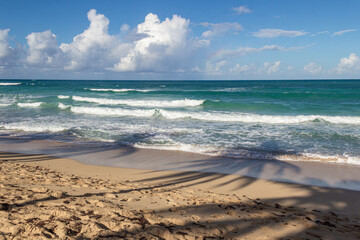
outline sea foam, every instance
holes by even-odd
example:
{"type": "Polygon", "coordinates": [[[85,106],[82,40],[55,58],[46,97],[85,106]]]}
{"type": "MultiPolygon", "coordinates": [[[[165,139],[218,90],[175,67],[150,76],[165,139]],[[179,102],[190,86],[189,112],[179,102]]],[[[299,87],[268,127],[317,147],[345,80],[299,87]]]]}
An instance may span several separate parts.
{"type": "Polygon", "coordinates": [[[55,126],[52,124],[47,124],[38,125],[30,124],[32,125],[26,124],[22,124],[16,123],[18,124],[12,124],[1,126],[5,129],[10,130],[24,131],[31,132],[60,132],[65,130],[68,128],[63,127],[55,126]]]}
{"type": "Polygon", "coordinates": [[[12,105],[10,104],[6,104],[0,103],[0,107],[6,107],[12,105]]]}

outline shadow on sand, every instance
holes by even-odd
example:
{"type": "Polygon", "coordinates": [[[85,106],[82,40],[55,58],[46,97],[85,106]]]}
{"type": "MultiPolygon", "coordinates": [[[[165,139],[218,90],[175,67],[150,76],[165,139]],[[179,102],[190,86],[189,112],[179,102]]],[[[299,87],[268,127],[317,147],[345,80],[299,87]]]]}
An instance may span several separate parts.
{"type": "MultiPolygon", "coordinates": [[[[216,238],[210,236],[207,238],[204,234],[203,239],[228,239],[235,237],[239,238],[257,229],[266,227],[273,229],[282,226],[285,222],[298,221],[317,221],[314,219],[306,220],[305,213],[299,214],[300,209],[292,207],[281,207],[278,203],[287,198],[275,198],[263,200],[247,198],[236,203],[232,202],[220,204],[207,204],[188,205],[177,207],[172,210],[174,212],[184,211],[188,212],[199,211],[204,213],[213,211],[214,208],[231,209],[235,209],[242,214],[249,214],[249,209],[254,216],[251,221],[242,219],[229,221],[220,219],[213,220],[210,224],[205,218],[198,221],[189,221],[183,224],[170,224],[172,225],[151,224],[145,219],[143,214],[138,212],[139,219],[143,219],[141,224],[142,226],[141,230],[127,230],[100,234],[97,239],[104,239],[109,238],[120,239],[129,234],[137,234],[140,232],[149,232],[153,233],[155,228],[164,228],[171,233],[176,234],[183,233],[184,237],[189,229],[195,229],[206,234],[209,228],[218,228],[222,237],[216,238]],[[278,212],[279,208],[284,212],[281,214],[274,214],[265,220],[261,217],[256,217],[256,213],[260,213],[265,210],[271,212],[278,212]]],[[[140,183],[143,187],[116,191],[112,191],[113,194],[124,194],[136,191],[162,189],[169,192],[187,187],[192,187],[206,183],[213,183],[219,187],[230,184],[236,186],[237,193],[241,193],[241,189],[246,187],[258,181],[259,179],[239,176],[235,177],[228,181],[220,181],[228,175],[218,173],[200,172],[178,172],[170,174],[164,173],[157,177],[144,178],[135,182],[140,183]]],[[[343,196],[348,195],[351,191],[338,189],[322,188],[310,186],[291,184],[293,189],[301,191],[307,190],[308,195],[296,197],[292,196],[291,201],[293,206],[311,206],[320,202],[331,211],[352,212],[357,203],[356,199],[360,199],[359,192],[353,191],[353,205],[348,199],[344,199],[343,196]],[[339,208],[339,202],[343,204],[339,208]]],[[[254,161],[250,162],[245,166],[242,164],[230,166],[236,171],[241,167],[246,167],[259,174],[262,172],[266,164],[276,165],[278,168],[277,172],[280,173],[288,169],[295,172],[300,170],[291,164],[282,162],[275,160],[265,161],[254,161]]],[[[299,232],[290,232],[282,239],[303,239],[305,235],[310,239],[314,239],[321,238],[321,236],[311,235],[306,235],[313,230],[317,230],[319,226],[325,228],[329,231],[336,229],[337,222],[332,220],[324,221],[320,220],[316,223],[318,227],[311,226],[299,232]]],[[[2,152],[0,155],[0,161],[23,162],[32,162],[57,159],[54,157],[41,155],[6,153],[2,152]]],[[[13,204],[10,208],[20,208],[35,204],[39,202],[43,202],[61,199],[78,198],[103,197],[110,192],[105,190],[104,192],[90,193],[75,195],[65,195],[59,198],[50,197],[21,203],[22,204],[13,204]]],[[[224,161],[219,161],[219,158],[212,158],[204,160],[196,160],[190,161],[196,166],[200,165],[206,169],[211,169],[225,167],[230,162],[224,161]]],[[[82,151],[77,148],[75,152],[70,148],[66,148],[69,152],[69,157],[79,154],[84,154],[102,151],[101,149],[87,149],[82,151]]],[[[130,148],[118,156],[127,156],[135,153],[136,149],[130,148]]],[[[323,216],[337,216],[334,212],[328,212],[323,216]]],[[[352,228],[360,230],[358,223],[353,223],[352,228]]],[[[168,212],[169,208],[164,208],[156,213],[168,212]]],[[[78,235],[75,239],[87,239],[78,235]]]]}

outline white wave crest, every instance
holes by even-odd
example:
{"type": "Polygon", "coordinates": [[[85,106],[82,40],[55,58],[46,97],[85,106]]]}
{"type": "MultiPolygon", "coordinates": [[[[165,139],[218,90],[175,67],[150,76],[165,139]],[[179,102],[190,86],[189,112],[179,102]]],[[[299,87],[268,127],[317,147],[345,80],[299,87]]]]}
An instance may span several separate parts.
{"type": "Polygon", "coordinates": [[[59,104],[59,108],[65,108],[70,107],[71,111],[75,113],[112,116],[124,116],[145,117],[162,116],[168,119],[181,119],[188,118],[205,121],[228,122],[256,123],[273,124],[298,124],[308,122],[312,122],[317,120],[321,120],[335,124],[347,124],[360,125],[360,117],[354,116],[334,116],[312,115],[283,116],[277,115],[265,115],[241,113],[232,113],[228,114],[219,112],[190,112],[172,111],[161,109],[152,109],[144,110],[138,109],[134,110],[117,108],[93,107],[78,107],[62,105],[59,104]]]}
{"type": "Polygon", "coordinates": [[[183,112],[162,110],[160,112],[165,118],[172,119],[189,118],[207,121],[232,122],[257,123],[282,124],[296,124],[318,120],[321,120],[336,124],[353,124],[360,125],[360,117],[354,116],[334,116],[312,115],[283,116],[279,115],[261,115],[257,114],[235,113],[225,114],[227,113],[211,112],[183,112]]]}
{"type": "Polygon", "coordinates": [[[90,107],[79,107],[71,106],[70,109],[72,112],[80,114],[90,114],[94,115],[113,116],[125,116],[146,117],[150,117],[154,115],[156,111],[152,110],[133,110],[114,108],[110,108],[90,107]]]}
{"type": "Polygon", "coordinates": [[[58,107],[61,109],[65,109],[71,107],[70,105],[67,105],[60,103],[59,102],[58,107]]]}
{"type": "Polygon", "coordinates": [[[35,102],[33,103],[18,103],[16,104],[20,107],[24,107],[33,108],[40,107],[42,103],[43,102],[35,102]]]}
{"type": "Polygon", "coordinates": [[[8,86],[19,85],[22,83],[0,83],[0,86],[8,86]]]}
{"type": "Polygon", "coordinates": [[[108,91],[115,92],[127,92],[131,91],[144,92],[149,92],[154,91],[156,90],[146,89],[143,90],[139,89],[96,89],[92,88],[88,89],[86,87],[86,90],[95,91],[99,91],[104,92],[108,91]]]}
{"type": "Polygon", "coordinates": [[[70,98],[70,96],[60,95],[56,96],[60,99],[66,99],[70,98]]]}
{"type": "Polygon", "coordinates": [[[193,100],[189,99],[177,100],[172,100],[168,101],[162,100],[126,100],[116,99],[96,98],[92,98],[76,96],[73,96],[72,99],[76,101],[82,101],[95,103],[107,105],[125,105],[137,107],[189,107],[201,105],[206,100],[193,100]]]}

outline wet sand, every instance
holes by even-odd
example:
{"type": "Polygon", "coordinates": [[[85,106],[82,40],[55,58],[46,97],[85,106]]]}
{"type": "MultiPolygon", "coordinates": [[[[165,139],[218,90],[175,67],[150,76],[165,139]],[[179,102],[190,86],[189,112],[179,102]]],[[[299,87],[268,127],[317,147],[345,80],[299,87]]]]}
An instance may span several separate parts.
{"type": "Polygon", "coordinates": [[[347,189],[360,191],[360,165],[340,164],[317,162],[291,161],[281,161],[277,159],[261,159],[257,160],[220,157],[213,157],[199,154],[176,151],[172,151],[148,149],[142,149],[114,144],[86,143],[68,143],[51,141],[37,140],[23,137],[21,138],[0,136],[0,150],[4,151],[29,154],[42,154],[64,158],[70,158],[86,164],[95,165],[120,167],[157,170],[178,171],[193,171],[209,173],[216,173],[252,177],[258,179],[265,179],[278,182],[288,182],[309,185],[347,189]]]}
{"type": "Polygon", "coordinates": [[[44,155],[0,152],[0,239],[188,239],[360,239],[360,192],[341,189],[278,182],[235,175],[212,173],[181,171],[161,171],[89,165],[70,159],[44,155]]]}

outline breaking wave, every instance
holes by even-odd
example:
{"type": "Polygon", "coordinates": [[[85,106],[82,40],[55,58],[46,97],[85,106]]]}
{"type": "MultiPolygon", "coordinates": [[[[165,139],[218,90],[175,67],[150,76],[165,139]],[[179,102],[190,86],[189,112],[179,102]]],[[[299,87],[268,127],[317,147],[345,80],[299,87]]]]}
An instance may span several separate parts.
{"type": "Polygon", "coordinates": [[[95,91],[104,92],[110,91],[111,92],[149,92],[154,91],[156,90],[148,89],[143,89],[145,90],[137,89],[101,89],[89,88],[91,89],[85,88],[85,90],[95,91]]]}
{"type": "Polygon", "coordinates": [[[230,113],[228,114],[220,112],[192,112],[172,111],[161,109],[137,109],[133,110],[129,109],[99,107],[79,107],[67,105],[59,103],[59,108],[61,109],[70,108],[71,111],[75,113],[111,116],[123,116],[146,117],[161,116],[168,119],[181,119],[188,118],[196,120],[208,121],[225,122],[259,123],[270,124],[299,124],[299,123],[323,121],[335,124],[347,124],[360,125],[360,117],[354,116],[336,116],[314,115],[300,115],[294,116],[272,115],[265,115],[242,113],[230,113]]]}
{"type": "Polygon", "coordinates": [[[66,99],[70,98],[70,96],[60,95],[56,96],[60,99],[66,99]]]}
{"type": "Polygon", "coordinates": [[[19,85],[22,83],[0,83],[0,86],[8,86],[19,85]]]}
{"type": "Polygon", "coordinates": [[[36,102],[32,103],[17,103],[18,106],[21,107],[33,108],[40,107],[42,103],[43,102],[36,102]]]}
{"type": "Polygon", "coordinates": [[[81,101],[101,104],[108,105],[125,105],[137,107],[189,107],[198,106],[204,103],[205,100],[192,100],[190,99],[176,100],[129,100],[116,99],[96,98],[92,98],[76,96],[73,96],[72,99],[76,101],[81,101]]]}

